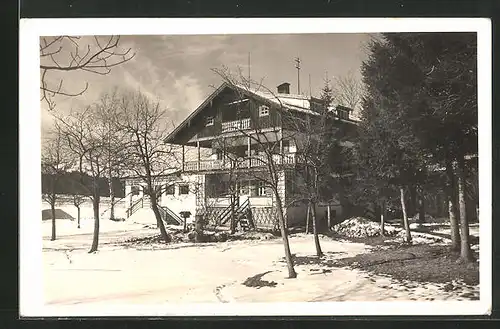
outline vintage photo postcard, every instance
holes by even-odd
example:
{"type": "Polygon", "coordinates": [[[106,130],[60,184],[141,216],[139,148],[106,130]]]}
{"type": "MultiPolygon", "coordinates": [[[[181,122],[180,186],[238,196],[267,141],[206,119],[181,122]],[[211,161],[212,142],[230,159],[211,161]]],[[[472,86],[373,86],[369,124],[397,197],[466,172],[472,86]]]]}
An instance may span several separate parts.
{"type": "Polygon", "coordinates": [[[485,315],[491,311],[491,22],[486,19],[346,19],[24,19],[20,26],[20,317],[142,316],[455,315],[485,315]]]}

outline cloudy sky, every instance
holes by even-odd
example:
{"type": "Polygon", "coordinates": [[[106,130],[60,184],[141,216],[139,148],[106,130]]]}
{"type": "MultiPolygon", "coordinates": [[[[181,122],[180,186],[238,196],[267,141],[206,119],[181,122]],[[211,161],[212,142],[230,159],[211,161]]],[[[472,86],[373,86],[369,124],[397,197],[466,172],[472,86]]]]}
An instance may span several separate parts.
{"type": "MultiPolygon", "coordinates": [[[[221,68],[224,64],[234,71],[239,66],[247,75],[248,65],[248,53],[250,53],[252,80],[262,80],[266,87],[273,89],[282,82],[291,82],[291,93],[297,93],[297,75],[294,59],[299,56],[301,60],[301,91],[309,95],[309,74],[311,78],[312,94],[318,96],[327,71],[330,79],[336,76],[344,76],[350,72],[356,76],[360,77],[360,65],[367,55],[365,48],[366,43],[371,37],[367,34],[293,34],[291,35],[256,35],[138,36],[122,36],[120,40],[120,48],[131,48],[136,55],[132,60],[113,69],[110,74],[102,76],[85,72],[69,72],[58,75],[52,74],[47,79],[54,82],[64,77],[64,88],[70,92],[81,90],[87,81],[90,87],[83,95],[71,98],[57,97],[57,111],[77,110],[97,100],[100,94],[115,87],[139,89],[151,97],[160,100],[163,107],[167,109],[172,122],[178,124],[208,96],[222,80],[210,69],[221,68]]],[[[42,130],[45,131],[50,125],[50,116],[42,102],[42,130]]]]}

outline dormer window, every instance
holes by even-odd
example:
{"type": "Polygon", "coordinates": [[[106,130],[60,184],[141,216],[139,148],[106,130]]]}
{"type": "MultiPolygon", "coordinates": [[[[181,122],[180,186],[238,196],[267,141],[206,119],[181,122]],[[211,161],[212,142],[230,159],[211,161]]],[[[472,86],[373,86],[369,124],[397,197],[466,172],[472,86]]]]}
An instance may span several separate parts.
{"type": "Polygon", "coordinates": [[[210,116],[209,116],[207,117],[206,118],[206,124],[204,125],[209,126],[215,125],[214,124],[214,117],[210,116]]]}
{"type": "Polygon", "coordinates": [[[343,119],[349,119],[349,113],[350,109],[342,106],[338,106],[336,109],[337,115],[338,118],[343,119]]]}
{"type": "Polygon", "coordinates": [[[265,105],[261,105],[260,107],[259,105],[259,117],[268,116],[269,114],[269,107],[265,105]]]}
{"type": "Polygon", "coordinates": [[[348,111],[344,110],[338,110],[338,114],[339,118],[344,119],[348,119],[349,117],[348,111]]]}

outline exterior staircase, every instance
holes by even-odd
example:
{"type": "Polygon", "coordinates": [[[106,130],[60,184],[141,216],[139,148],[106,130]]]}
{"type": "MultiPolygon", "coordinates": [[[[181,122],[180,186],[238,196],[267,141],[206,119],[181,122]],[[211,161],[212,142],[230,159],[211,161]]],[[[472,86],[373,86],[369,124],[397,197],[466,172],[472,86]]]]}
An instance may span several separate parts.
{"type": "MultiPolygon", "coordinates": [[[[167,224],[180,225],[184,225],[184,219],[180,217],[174,212],[169,208],[165,206],[159,206],[158,208],[163,221],[167,224]]],[[[128,208],[126,213],[128,218],[132,216],[136,212],[140,209],[144,208],[151,207],[151,203],[149,198],[142,197],[137,200],[128,208]]]]}
{"type": "MultiPolygon", "coordinates": [[[[240,225],[243,230],[247,230],[251,229],[255,227],[252,220],[248,215],[248,211],[250,206],[249,203],[249,199],[246,199],[243,203],[234,206],[234,211],[236,219],[236,225],[240,225]]],[[[225,208],[215,221],[220,225],[226,225],[230,221],[231,217],[231,204],[225,208]]]]}

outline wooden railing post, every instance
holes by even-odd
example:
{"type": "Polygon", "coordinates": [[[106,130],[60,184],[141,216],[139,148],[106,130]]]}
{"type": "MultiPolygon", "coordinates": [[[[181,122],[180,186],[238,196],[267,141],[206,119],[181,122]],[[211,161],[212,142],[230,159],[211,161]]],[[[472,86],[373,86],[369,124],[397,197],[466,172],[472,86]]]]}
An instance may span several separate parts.
{"type": "Polygon", "coordinates": [[[200,151],[200,143],[198,139],[197,144],[197,156],[198,154],[197,160],[198,162],[197,169],[200,170],[200,156],[201,158],[200,151]]]}
{"type": "Polygon", "coordinates": [[[186,146],[182,145],[182,171],[186,170],[185,169],[185,147],[186,146]]]}
{"type": "Polygon", "coordinates": [[[249,135],[247,138],[247,154],[248,164],[248,168],[252,167],[251,166],[251,140],[249,135]]]}

